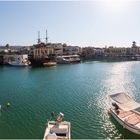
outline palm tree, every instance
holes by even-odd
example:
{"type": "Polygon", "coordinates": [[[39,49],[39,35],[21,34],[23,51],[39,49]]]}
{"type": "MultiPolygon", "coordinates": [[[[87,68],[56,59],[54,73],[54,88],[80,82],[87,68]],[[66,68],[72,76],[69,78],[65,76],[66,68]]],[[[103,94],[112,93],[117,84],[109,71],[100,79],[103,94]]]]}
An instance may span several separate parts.
{"type": "Polygon", "coordinates": [[[9,44],[5,44],[7,45],[4,47],[9,48],[9,44]]]}

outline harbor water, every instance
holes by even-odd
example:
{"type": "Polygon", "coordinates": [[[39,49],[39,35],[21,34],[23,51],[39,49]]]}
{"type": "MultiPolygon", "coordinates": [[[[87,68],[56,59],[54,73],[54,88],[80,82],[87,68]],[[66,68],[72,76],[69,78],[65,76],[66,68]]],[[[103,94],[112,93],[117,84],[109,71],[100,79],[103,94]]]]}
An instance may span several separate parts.
{"type": "Polygon", "coordinates": [[[14,67],[0,66],[0,104],[2,105],[2,109],[0,113],[0,138],[23,138],[42,139],[44,134],[47,121],[50,119],[50,113],[53,111],[56,115],[60,112],[64,113],[64,120],[71,121],[71,135],[73,139],[82,139],[117,138],[140,138],[140,136],[132,133],[125,129],[116,122],[112,117],[108,115],[108,111],[110,102],[108,95],[118,92],[126,92],[133,98],[140,103],[140,62],[104,62],[92,61],[78,64],[64,65],[60,65],[53,67],[43,68],[21,67],[14,67]],[[8,109],[5,105],[8,101],[11,105],[8,109]]]}

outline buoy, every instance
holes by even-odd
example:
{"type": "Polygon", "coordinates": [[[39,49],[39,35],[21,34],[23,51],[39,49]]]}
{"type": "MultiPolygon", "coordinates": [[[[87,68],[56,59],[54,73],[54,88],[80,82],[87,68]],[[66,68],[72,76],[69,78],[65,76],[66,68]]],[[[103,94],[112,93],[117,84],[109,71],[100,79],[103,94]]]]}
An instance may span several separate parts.
{"type": "Polygon", "coordinates": [[[5,105],[8,107],[12,106],[11,105],[9,102],[5,105]]]}

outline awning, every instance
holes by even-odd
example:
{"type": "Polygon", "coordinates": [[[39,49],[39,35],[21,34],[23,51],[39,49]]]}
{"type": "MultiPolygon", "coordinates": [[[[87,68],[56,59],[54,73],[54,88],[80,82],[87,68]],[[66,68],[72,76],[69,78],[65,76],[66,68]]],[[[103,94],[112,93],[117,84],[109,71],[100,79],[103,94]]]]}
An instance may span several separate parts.
{"type": "Polygon", "coordinates": [[[133,110],[140,107],[140,104],[136,102],[132,99],[125,93],[121,92],[123,93],[118,93],[111,95],[110,96],[111,99],[114,100],[119,107],[121,109],[125,111],[133,110]]]}

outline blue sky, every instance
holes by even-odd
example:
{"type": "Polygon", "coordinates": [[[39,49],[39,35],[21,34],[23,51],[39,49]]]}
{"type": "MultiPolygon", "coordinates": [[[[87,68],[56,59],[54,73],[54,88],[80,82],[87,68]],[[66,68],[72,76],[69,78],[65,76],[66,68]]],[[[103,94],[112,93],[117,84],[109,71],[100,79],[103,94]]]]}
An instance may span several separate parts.
{"type": "Polygon", "coordinates": [[[140,1],[118,0],[99,0],[97,1],[43,1],[44,2],[36,1],[14,1],[0,1],[0,45],[5,45],[7,42],[11,45],[31,45],[37,43],[37,32],[40,31],[41,33],[41,37],[44,38],[45,36],[45,31],[47,28],[48,32],[49,42],[59,43],[57,42],[66,43],[70,45],[89,46],[104,47],[105,45],[109,46],[113,45],[119,47],[131,47],[132,41],[136,41],[139,46],[140,42],[140,1]]]}

